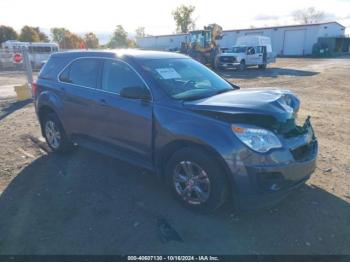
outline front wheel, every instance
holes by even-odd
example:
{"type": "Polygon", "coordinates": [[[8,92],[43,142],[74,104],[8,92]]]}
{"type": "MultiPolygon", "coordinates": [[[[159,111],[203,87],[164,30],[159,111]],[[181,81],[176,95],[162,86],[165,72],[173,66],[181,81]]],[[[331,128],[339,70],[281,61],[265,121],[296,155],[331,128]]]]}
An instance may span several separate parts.
{"type": "Polygon", "coordinates": [[[267,65],[265,64],[261,64],[257,66],[259,67],[257,68],[262,69],[266,69],[267,65]]]}
{"type": "Polygon", "coordinates": [[[217,161],[206,153],[199,149],[193,148],[184,148],[174,153],[174,154],[168,162],[165,170],[167,181],[173,192],[177,198],[179,200],[188,207],[196,210],[211,211],[220,207],[226,199],[227,193],[227,184],[225,175],[223,170],[217,161]]]}

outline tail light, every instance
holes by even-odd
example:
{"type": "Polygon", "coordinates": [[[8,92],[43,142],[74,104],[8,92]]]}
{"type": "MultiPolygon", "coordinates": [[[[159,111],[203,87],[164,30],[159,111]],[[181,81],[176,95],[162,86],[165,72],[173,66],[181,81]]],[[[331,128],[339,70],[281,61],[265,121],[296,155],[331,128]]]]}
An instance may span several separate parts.
{"type": "Polygon", "coordinates": [[[37,83],[33,82],[31,86],[32,88],[32,93],[34,97],[36,96],[37,92],[37,83]]]}

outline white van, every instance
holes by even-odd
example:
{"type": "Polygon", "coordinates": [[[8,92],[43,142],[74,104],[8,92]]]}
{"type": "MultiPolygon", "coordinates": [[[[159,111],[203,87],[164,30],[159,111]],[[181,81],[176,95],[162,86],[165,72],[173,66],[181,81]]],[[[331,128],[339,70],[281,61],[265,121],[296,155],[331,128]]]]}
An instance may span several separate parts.
{"type": "Polygon", "coordinates": [[[12,63],[18,65],[23,63],[23,59],[20,61],[15,60],[14,57],[17,54],[22,52],[23,48],[28,48],[29,58],[33,69],[39,69],[52,53],[58,52],[59,48],[56,43],[35,42],[29,43],[31,42],[23,42],[12,40],[8,40],[10,41],[5,41],[2,45],[3,49],[8,53],[12,55],[12,63]]]}
{"type": "Polygon", "coordinates": [[[254,35],[239,37],[236,42],[235,46],[228,50],[224,53],[219,54],[216,61],[217,68],[221,69],[234,68],[242,70],[249,66],[257,66],[262,69],[266,68],[267,64],[275,62],[276,56],[272,51],[271,40],[269,37],[254,35]]]}

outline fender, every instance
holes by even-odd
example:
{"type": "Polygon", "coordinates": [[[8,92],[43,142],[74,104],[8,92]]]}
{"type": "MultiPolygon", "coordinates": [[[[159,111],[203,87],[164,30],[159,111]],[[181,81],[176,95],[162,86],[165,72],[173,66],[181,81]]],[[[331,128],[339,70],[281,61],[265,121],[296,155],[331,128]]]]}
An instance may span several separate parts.
{"type": "MultiPolygon", "coordinates": [[[[41,110],[45,107],[47,107],[57,115],[59,119],[61,119],[63,112],[63,104],[60,97],[58,95],[51,91],[47,90],[40,93],[36,100],[36,112],[40,123],[41,125],[41,110]]],[[[65,128],[64,123],[60,122],[63,126],[63,128],[65,128]]]]}
{"type": "Polygon", "coordinates": [[[162,173],[166,161],[173,153],[181,148],[188,146],[194,146],[199,147],[213,156],[218,159],[222,166],[225,170],[228,178],[231,185],[235,187],[235,183],[234,178],[230,171],[226,161],[232,158],[232,152],[239,152],[239,148],[241,143],[237,143],[233,135],[229,124],[199,114],[194,112],[175,109],[157,104],[154,109],[154,131],[155,135],[154,140],[154,160],[156,168],[162,173]],[[181,111],[181,117],[178,116],[181,111]]]}
{"type": "Polygon", "coordinates": [[[37,99],[37,104],[38,112],[40,112],[40,110],[43,106],[47,106],[51,108],[58,116],[61,116],[63,109],[63,104],[60,98],[54,92],[50,91],[44,91],[42,92],[41,92],[37,99]]]}

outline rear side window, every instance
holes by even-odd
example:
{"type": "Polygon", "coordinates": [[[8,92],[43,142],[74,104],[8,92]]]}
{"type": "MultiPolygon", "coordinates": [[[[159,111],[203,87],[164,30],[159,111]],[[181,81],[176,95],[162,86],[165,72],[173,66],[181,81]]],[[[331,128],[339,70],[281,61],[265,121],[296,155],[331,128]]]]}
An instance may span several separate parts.
{"type": "Polygon", "coordinates": [[[265,53],[266,51],[266,47],[264,46],[259,46],[256,48],[258,54],[259,53],[265,53]]]}
{"type": "Polygon", "coordinates": [[[126,87],[143,87],[145,86],[143,82],[137,74],[126,64],[122,62],[113,60],[107,60],[104,62],[104,66],[102,80],[102,88],[103,90],[119,94],[121,90],[126,87]]]}
{"type": "Polygon", "coordinates": [[[97,84],[99,71],[101,63],[101,61],[97,59],[79,59],[73,63],[64,70],[60,76],[60,81],[77,85],[92,88],[97,88],[97,84]]]}
{"type": "Polygon", "coordinates": [[[30,53],[51,53],[51,47],[49,46],[29,46],[29,48],[28,48],[30,53]]]}

